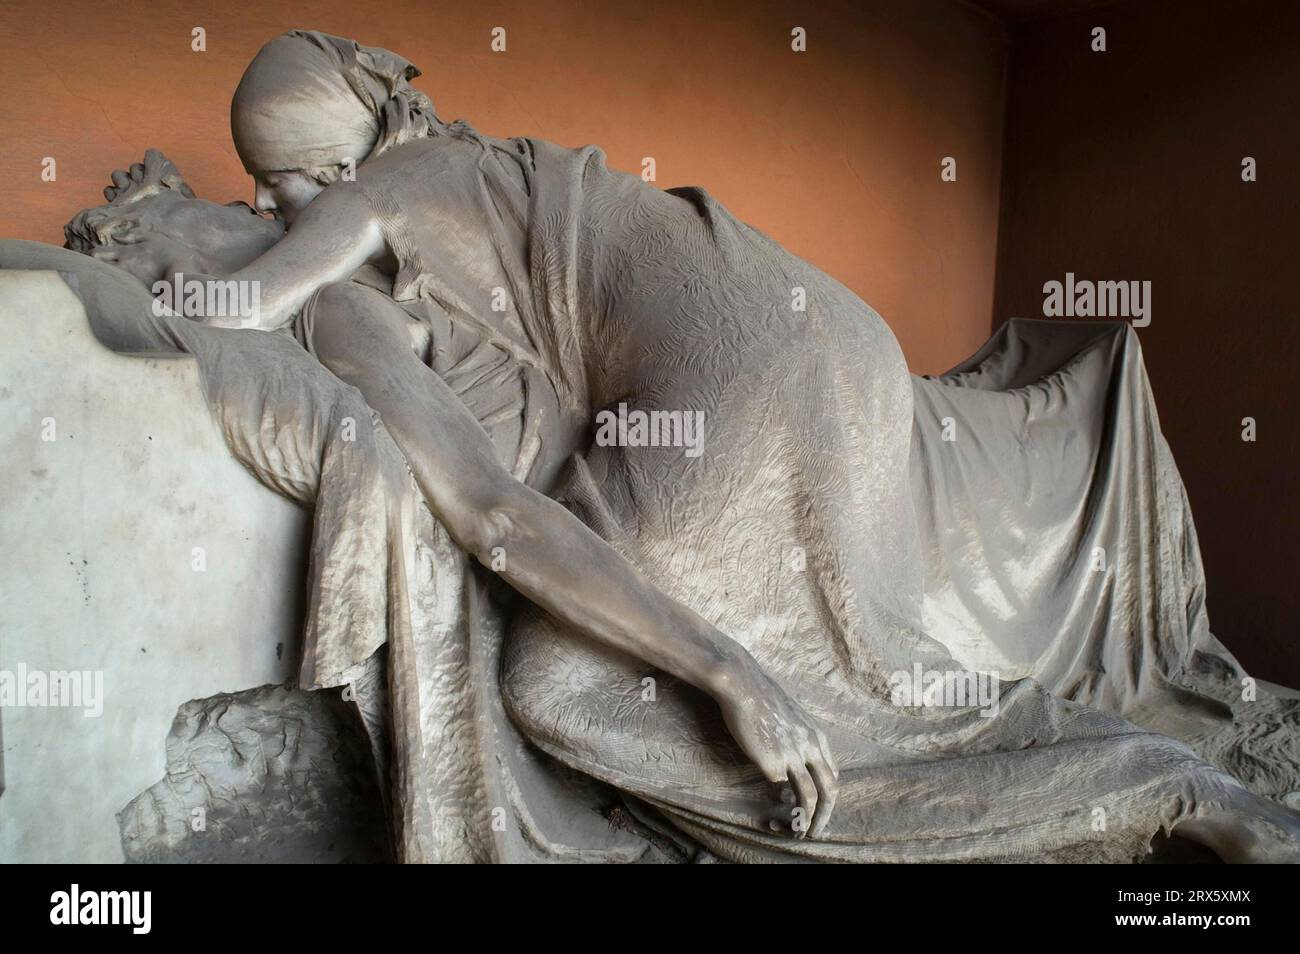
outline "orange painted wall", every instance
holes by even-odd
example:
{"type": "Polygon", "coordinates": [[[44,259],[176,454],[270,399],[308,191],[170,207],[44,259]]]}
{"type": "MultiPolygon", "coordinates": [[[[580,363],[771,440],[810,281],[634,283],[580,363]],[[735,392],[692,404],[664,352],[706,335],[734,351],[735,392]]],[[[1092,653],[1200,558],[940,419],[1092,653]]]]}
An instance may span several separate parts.
{"type": "Polygon", "coordinates": [[[992,325],[1006,40],[1000,25],[956,0],[830,0],[814,4],[771,0],[678,0],[538,3],[533,0],[238,2],[89,3],[84,0],[8,0],[0,12],[0,175],[9,188],[0,208],[0,235],[62,243],[61,227],[78,209],[97,203],[110,171],[138,160],[151,145],[169,154],[201,196],[218,200],[251,199],[251,187],[230,144],[229,100],[242,70],[264,41],[291,27],[319,29],[399,51],[425,70],[420,84],[446,119],[464,117],[489,135],[533,135],[568,145],[599,144],[613,167],[639,172],[642,156],[656,157],[659,186],[703,185],[735,213],[849,286],[887,317],[916,372],[939,372],[977,349],[992,325]],[[207,30],[207,52],[191,52],[189,31],[197,25],[207,30]],[[807,28],[808,53],[790,52],[790,30],[807,28]],[[958,159],[958,182],[940,182],[942,157],[958,159]],[[507,53],[490,52],[490,29],[507,28],[507,53]],[[57,159],[57,182],[41,182],[41,159],[57,159]]]}

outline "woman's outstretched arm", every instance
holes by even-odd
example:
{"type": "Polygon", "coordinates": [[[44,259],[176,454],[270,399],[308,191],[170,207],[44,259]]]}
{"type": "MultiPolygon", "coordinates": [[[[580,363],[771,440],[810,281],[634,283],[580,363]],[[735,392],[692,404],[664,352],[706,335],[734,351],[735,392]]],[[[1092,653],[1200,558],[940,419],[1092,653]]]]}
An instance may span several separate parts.
{"type": "MultiPolygon", "coordinates": [[[[377,218],[357,188],[339,182],[308,204],[289,231],[257,259],[219,281],[256,283],[259,308],[251,319],[247,316],[212,316],[186,315],[214,325],[274,331],[286,327],[314,292],[327,284],[346,281],[362,266],[381,261],[387,248],[377,218]]],[[[189,273],[184,279],[204,279],[208,277],[189,273]]]]}
{"type": "MultiPolygon", "coordinates": [[[[271,331],[286,327],[313,292],[329,283],[344,281],[367,263],[382,264],[386,248],[378,220],[356,187],[342,182],[325,191],[304,208],[294,228],[250,262],[233,272],[213,270],[218,263],[204,255],[199,247],[214,236],[244,251],[266,245],[266,228],[253,233],[231,228],[232,220],[210,219],[191,236],[179,236],[167,228],[137,227],[115,234],[112,242],[91,251],[91,256],[124,269],[163,296],[154,307],[219,327],[253,328],[271,331]],[[178,274],[187,290],[190,283],[245,283],[238,293],[241,304],[254,300],[259,304],[253,315],[229,312],[205,314],[206,294],[191,304],[184,294],[170,294],[178,274]]],[[[230,302],[228,293],[215,300],[230,302]]]]}

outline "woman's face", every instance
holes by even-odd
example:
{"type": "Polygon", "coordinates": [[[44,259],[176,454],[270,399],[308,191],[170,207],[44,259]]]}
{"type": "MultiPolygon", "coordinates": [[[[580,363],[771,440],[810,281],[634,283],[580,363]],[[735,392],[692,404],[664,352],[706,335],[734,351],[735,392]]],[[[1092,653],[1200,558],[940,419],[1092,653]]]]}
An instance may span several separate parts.
{"type": "Polygon", "coordinates": [[[274,171],[254,174],[255,190],[254,208],[260,213],[271,213],[287,227],[291,226],[297,216],[325,187],[301,171],[274,171]]]}

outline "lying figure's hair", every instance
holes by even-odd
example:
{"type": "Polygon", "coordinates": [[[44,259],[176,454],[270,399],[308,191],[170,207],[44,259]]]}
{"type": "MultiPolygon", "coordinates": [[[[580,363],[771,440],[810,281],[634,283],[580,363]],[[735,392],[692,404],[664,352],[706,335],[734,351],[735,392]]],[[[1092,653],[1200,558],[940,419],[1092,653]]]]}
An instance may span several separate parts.
{"type": "MultiPolygon", "coordinates": [[[[173,163],[157,149],[148,149],[138,172],[128,171],[129,182],[121,188],[112,183],[103,190],[107,204],[81,210],[64,226],[65,248],[84,253],[113,243],[113,232],[135,225],[134,205],[145,199],[170,192],[186,199],[196,199],[196,195],[173,163]]],[[[231,202],[229,206],[242,206],[256,216],[256,211],[245,202],[231,202]]],[[[339,177],[337,169],[330,182],[339,177]]]]}
{"type": "Polygon", "coordinates": [[[157,149],[148,149],[145,155],[139,175],[128,172],[130,181],[123,187],[111,184],[103,190],[107,205],[82,210],[64,227],[65,247],[84,253],[112,242],[111,233],[127,221],[124,211],[127,207],[145,198],[170,190],[178,193],[185,198],[195,198],[195,194],[173,163],[157,149]]]}

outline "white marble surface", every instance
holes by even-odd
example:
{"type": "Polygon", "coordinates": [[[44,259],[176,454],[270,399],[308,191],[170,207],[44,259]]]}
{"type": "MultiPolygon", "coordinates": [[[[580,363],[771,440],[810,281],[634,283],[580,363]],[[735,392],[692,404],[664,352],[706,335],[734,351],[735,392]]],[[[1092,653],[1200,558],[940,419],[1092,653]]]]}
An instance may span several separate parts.
{"type": "Polygon", "coordinates": [[[0,797],[0,862],[114,862],[122,859],[116,814],[130,799],[163,777],[165,739],[177,708],[187,700],[286,680],[296,665],[309,515],[261,486],[231,458],[202,400],[195,361],[185,357],[115,355],[94,339],[79,301],[54,272],[0,272],[0,543],[0,670],[102,670],[105,703],[98,719],[71,708],[7,707],[0,712],[6,790],[0,797]],[[47,418],[54,418],[56,440],[41,440],[47,418]],[[196,547],[203,548],[206,570],[194,569],[196,547]]]}

